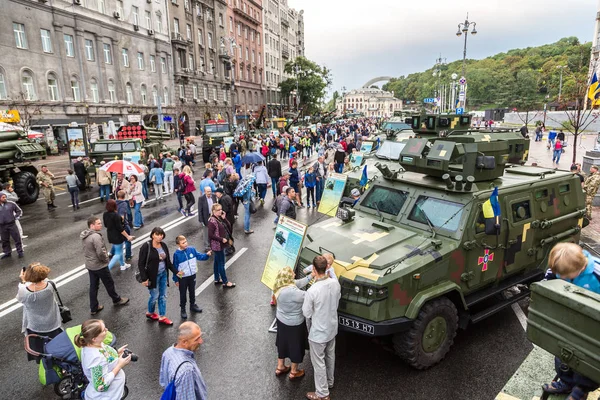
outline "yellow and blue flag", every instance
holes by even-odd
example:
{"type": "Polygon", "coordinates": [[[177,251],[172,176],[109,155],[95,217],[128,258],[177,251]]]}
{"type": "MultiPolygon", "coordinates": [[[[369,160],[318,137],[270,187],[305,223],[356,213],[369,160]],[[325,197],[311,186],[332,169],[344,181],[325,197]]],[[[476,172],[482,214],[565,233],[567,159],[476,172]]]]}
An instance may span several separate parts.
{"type": "Polygon", "coordinates": [[[368,182],[367,167],[367,165],[365,165],[363,169],[361,178],[359,184],[363,188],[367,186],[368,182]]]}
{"type": "Polygon", "coordinates": [[[482,207],[484,216],[485,219],[495,218],[500,216],[501,212],[500,206],[498,200],[498,187],[495,187],[490,197],[487,201],[483,203],[482,207]]]}
{"type": "Polygon", "coordinates": [[[594,72],[590,85],[588,92],[588,97],[593,103],[594,104],[596,96],[600,91],[600,83],[597,76],[596,72],[594,72]]]}

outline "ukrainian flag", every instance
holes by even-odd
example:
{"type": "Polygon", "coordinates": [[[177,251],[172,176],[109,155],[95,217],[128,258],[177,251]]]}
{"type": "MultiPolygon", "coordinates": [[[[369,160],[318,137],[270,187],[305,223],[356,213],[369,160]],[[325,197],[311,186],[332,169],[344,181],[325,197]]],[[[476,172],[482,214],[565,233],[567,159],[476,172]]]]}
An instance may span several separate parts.
{"type": "Polygon", "coordinates": [[[490,197],[487,201],[483,203],[482,208],[483,214],[485,221],[486,228],[485,230],[487,234],[498,234],[500,231],[500,218],[501,210],[500,205],[498,199],[498,187],[495,187],[490,197]]]}
{"type": "Polygon", "coordinates": [[[596,96],[600,91],[600,83],[597,76],[596,72],[594,72],[590,85],[588,92],[588,98],[592,101],[592,105],[594,105],[595,100],[596,96]]]}
{"type": "Polygon", "coordinates": [[[366,187],[368,183],[367,166],[366,164],[363,169],[361,178],[359,184],[360,186],[364,188],[366,187]]]}

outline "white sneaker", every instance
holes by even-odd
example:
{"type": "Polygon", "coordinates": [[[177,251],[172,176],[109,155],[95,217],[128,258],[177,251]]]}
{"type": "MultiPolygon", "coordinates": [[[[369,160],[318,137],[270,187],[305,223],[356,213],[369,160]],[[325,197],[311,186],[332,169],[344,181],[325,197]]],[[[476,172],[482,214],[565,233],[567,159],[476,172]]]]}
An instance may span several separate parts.
{"type": "Polygon", "coordinates": [[[124,264],[119,268],[123,271],[126,270],[131,267],[131,264],[130,264],[124,263],[126,264],[124,264]]]}

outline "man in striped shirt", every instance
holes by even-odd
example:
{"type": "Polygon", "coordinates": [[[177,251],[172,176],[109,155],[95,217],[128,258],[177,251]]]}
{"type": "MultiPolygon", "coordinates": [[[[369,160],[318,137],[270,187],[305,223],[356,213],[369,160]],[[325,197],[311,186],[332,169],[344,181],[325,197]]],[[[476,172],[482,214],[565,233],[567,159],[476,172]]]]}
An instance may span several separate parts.
{"type": "Polygon", "coordinates": [[[176,344],[170,347],[163,353],[162,357],[159,380],[161,386],[165,387],[175,378],[175,387],[178,400],[207,400],[207,388],[199,368],[196,362],[194,354],[203,342],[201,337],[202,333],[200,328],[195,322],[184,322],[179,326],[178,333],[178,340],[176,344]],[[175,375],[176,371],[181,364],[176,377],[175,375]]]}

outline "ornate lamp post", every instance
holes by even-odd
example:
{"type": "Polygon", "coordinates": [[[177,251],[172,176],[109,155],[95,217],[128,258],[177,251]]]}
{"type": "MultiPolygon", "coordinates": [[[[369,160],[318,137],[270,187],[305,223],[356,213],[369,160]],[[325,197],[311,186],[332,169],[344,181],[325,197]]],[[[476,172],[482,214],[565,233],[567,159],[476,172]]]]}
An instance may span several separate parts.
{"type": "Polygon", "coordinates": [[[459,98],[460,104],[462,108],[466,109],[466,64],[467,44],[467,40],[470,26],[472,26],[471,34],[473,35],[477,34],[476,26],[476,22],[470,21],[468,19],[468,12],[466,18],[464,22],[458,24],[458,29],[455,36],[460,37],[464,33],[463,63],[462,66],[462,76],[460,80],[461,89],[459,94],[459,98]]]}
{"type": "Polygon", "coordinates": [[[237,46],[235,41],[233,38],[225,37],[221,37],[221,41],[220,48],[222,54],[228,58],[228,60],[224,62],[229,63],[230,69],[230,76],[231,80],[229,84],[225,84],[225,87],[229,87],[231,94],[231,104],[232,110],[231,119],[232,121],[230,122],[235,130],[237,130],[236,112],[235,99],[234,97],[235,93],[235,73],[233,65],[233,57],[235,57],[235,51],[237,46]],[[230,56],[227,50],[226,41],[228,41],[230,50],[230,56]]]}

